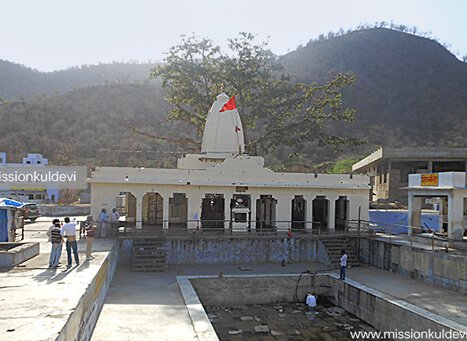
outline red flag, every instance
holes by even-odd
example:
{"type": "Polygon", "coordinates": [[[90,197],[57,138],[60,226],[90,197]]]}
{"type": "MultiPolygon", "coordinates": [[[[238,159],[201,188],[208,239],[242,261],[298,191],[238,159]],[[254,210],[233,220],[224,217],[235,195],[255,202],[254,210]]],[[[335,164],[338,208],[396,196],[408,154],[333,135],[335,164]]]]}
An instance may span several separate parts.
{"type": "Polygon", "coordinates": [[[241,131],[241,130],[237,125],[235,128],[235,132],[237,132],[241,131]]]}
{"type": "Polygon", "coordinates": [[[219,112],[223,112],[232,110],[236,109],[236,107],[235,96],[232,96],[227,103],[223,106],[219,112]]]}

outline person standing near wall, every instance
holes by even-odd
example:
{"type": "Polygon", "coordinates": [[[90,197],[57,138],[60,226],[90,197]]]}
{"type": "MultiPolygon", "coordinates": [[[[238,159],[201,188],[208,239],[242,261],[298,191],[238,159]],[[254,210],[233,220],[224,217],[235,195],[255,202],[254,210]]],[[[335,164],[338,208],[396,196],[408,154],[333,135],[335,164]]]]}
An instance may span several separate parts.
{"type": "Polygon", "coordinates": [[[100,235],[100,237],[106,237],[108,225],[110,220],[106,210],[104,207],[101,211],[101,212],[98,217],[98,228],[100,235]]]}
{"type": "Polygon", "coordinates": [[[91,253],[92,253],[92,247],[94,238],[97,230],[95,226],[95,225],[90,222],[88,223],[87,223],[85,227],[86,231],[86,258],[87,260],[94,259],[94,258],[91,253]]]}
{"type": "Polygon", "coordinates": [[[75,261],[76,265],[80,265],[79,260],[77,245],[76,236],[76,223],[70,221],[69,216],[64,218],[65,223],[62,227],[61,231],[64,238],[66,238],[67,261],[67,269],[71,268],[72,263],[72,259],[71,252],[73,251],[75,261]]]}
{"type": "Polygon", "coordinates": [[[51,243],[51,249],[49,263],[49,268],[56,268],[58,267],[62,249],[63,236],[62,236],[60,223],[59,219],[55,219],[52,221],[52,225],[47,232],[47,234],[51,243]]]}
{"type": "Polygon", "coordinates": [[[115,207],[112,209],[111,220],[111,227],[114,235],[117,234],[118,236],[118,232],[120,215],[115,207]]]}
{"type": "Polygon", "coordinates": [[[340,280],[345,280],[346,271],[347,265],[347,261],[348,257],[345,250],[341,250],[340,267],[340,280]]]}

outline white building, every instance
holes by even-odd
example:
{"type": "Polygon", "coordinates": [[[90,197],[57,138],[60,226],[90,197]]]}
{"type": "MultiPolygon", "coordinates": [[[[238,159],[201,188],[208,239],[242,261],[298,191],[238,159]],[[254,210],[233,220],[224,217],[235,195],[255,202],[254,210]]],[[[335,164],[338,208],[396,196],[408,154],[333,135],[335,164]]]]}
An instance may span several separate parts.
{"type": "MultiPolygon", "coordinates": [[[[20,201],[41,203],[48,202],[57,202],[59,198],[59,189],[50,187],[44,188],[38,188],[25,185],[20,187],[16,186],[13,187],[0,183],[0,197],[9,197],[20,201]]],[[[22,163],[7,163],[7,154],[4,152],[0,152],[0,167],[8,167],[12,168],[34,166],[48,166],[48,159],[37,153],[28,153],[26,157],[22,158],[22,163]]]]}
{"type": "Polygon", "coordinates": [[[149,226],[159,226],[165,229],[176,227],[196,228],[200,224],[204,228],[265,229],[270,228],[287,229],[291,227],[298,229],[310,228],[335,229],[344,229],[347,221],[358,218],[359,207],[361,211],[361,219],[368,219],[369,178],[365,175],[343,175],[288,173],[278,173],[264,167],[264,158],[244,154],[244,143],[243,128],[237,110],[220,111],[229,99],[226,94],[220,94],[208,113],[200,154],[189,154],[179,159],[177,169],[155,169],[108,167],[97,167],[91,177],[91,213],[96,220],[102,208],[109,210],[120,205],[123,197],[128,222],[135,222],[136,227],[149,226]]]}

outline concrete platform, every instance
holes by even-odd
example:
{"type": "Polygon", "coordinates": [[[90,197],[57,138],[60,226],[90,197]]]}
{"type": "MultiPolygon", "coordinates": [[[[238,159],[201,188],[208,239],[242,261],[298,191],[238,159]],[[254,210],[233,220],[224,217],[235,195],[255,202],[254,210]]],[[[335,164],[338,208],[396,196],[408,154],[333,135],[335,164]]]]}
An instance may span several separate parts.
{"type": "Polygon", "coordinates": [[[395,298],[401,299],[418,307],[465,326],[467,326],[467,296],[453,291],[441,288],[437,286],[427,284],[421,281],[411,279],[383,270],[371,267],[367,268],[355,268],[348,271],[347,278],[354,280],[354,281],[392,296],[395,298]]]}
{"type": "MultiPolygon", "coordinates": [[[[222,265],[185,265],[169,266],[168,273],[135,273],[123,266],[118,268],[115,278],[110,288],[92,337],[92,341],[115,340],[133,340],[137,339],[146,340],[170,341],[175,340],[198,340],[198,335],[195,331],[193,325],[197,323],[192,321],[177,282],[177,276],[204,275],[233,274],[297,273],[308,269],[317,271],[328,268],[320,263],[298,263],[283,267],[279,264],[262,264],[254,265],[250,264],[222,265]],[[253,271],[240,271],[240,267],[251,268],[253,271]]],[[[199,340],[204,340],[201,336],[199,340]]]]}
{"type": "Polygon", "coordinates": [[[50,224],[48,218],[42,218],[37,222],[26,226],[27,230],[26,241],[40,241],[40,254],[12,269],[0,271],[0,303],[2,307],[0,311],[0,340],[70,340],[75,333],[82,327],[81,333],[91,333],[85,329],[89,327],[83,324],[91,318],[97,319],[96,307],[93,302],[99,302],[99,296],[104,294],[106,278],[102,278],[96,286],[96,277],[101,274],[105,263],[106,270],[110,269],[109,253],[115,242],[110,240],[95,240],[93,254],[96,258],[90,261],[85,261],[85,240],[78,241],[78,247],[81,264],[65,272],[66,258],[66,250],[62,252],[61,267],[57,269],[48,269],[50,245],[47,241],[45,232],[50,224]]]}
{"type": "MultiPolygon", "coordinates": [[[[305,270],[326,271],[326,266],[319,263],[298,263],[282,267],[278,264],[242,265],[252,269],[252,271],[240,271],[238,265],[169,266],[169,272],[162,274],[134,273],[123,267],[118,269],[115,280],[112,284],[91,340],[117,340],[154,339],[157,335],[157,340],[182,340],[203,339],[209,332],[205,325],[206,319],[200,318],[196,321],[196,314],[189,313],[189,309],[201,309],[199,305],[189,301],[185,303],[176,279],[177,275],[186,277],[205,275],[244,275],[267,274],[297,274],[305,270]]],[[[399,275],[371,267],[372,268],[356,268],[348,270],[347,275],[349,279],[379,291],[397,299],[401,299],[417,307],[462,325],[467,325],[467,297],[449,290],[426,284],[420,281],[405,278],[399,275]]],[[[336,274],[338,271],[329,271],[336,274]]]]}

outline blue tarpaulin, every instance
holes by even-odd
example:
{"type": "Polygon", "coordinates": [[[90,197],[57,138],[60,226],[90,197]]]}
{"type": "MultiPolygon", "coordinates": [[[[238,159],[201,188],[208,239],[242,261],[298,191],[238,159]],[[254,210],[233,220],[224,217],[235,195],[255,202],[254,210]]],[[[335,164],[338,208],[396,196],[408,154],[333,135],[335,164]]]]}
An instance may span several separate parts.
{"type": "Polygon", "coordinates": [[[7,198],[0,198],[0,208],[20,208],[24,205],[22,202],[14,200],[7,198]]]}
{"type": "MultiPolygon", "coordinates": [[[[381,231],[387,230],[387,232],[402,234],[408,233],[408,211],[393,211],[373,210],[369,210],[369,219],[371,223],[374,223],[374,229],[381,231]]],[[[422,228],[438,231],[440,230],[439,221],[439,215],[435,213],[422,213],[422,228]]]]}
{"type": "Polygon", "coordinates": [[[8,217],[7,213],[8,213],[6,209],[0,209],[0,242],[8,242],[8,233],[7,222],[8,224],[7,217],[8,217]]]}

